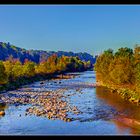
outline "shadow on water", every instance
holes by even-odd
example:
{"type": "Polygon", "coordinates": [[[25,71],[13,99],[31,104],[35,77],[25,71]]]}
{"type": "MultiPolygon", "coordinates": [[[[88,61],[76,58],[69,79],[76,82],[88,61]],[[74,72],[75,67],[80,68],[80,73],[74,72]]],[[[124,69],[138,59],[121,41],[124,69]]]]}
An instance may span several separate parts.
{"type": "Polygon", "coordinates": [[[111,93],[107,88],[101,87],[97,87],[96,90],[96,94],[97,98],[101,100],[105,103],[113,107],[120,113],[123,115],[127,116],[131,116],[132,118],[140,120],[140,107],[135,105],[136,104],[130,103],[130,102],[123,99],[117,94],[115,93],[111,93]]]}

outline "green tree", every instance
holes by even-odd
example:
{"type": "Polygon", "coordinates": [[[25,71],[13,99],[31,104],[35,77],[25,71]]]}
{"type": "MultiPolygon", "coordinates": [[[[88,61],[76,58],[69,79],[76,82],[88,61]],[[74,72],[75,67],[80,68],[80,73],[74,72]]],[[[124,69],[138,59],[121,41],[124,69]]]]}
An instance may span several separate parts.
{"type": "Polygon", "coordinates": [[[2,61],[0,61],[0,85],[5,84],[7,81],[7,75],[6,74],[4,65],[2,61]]]}
{"type": "Polygon", "coordinates": [[[18,77],[19,78],[23,76],[23,67],[20,61],[19,60],[15,62],[11,71],[12,71],[12,74],[15,81],[18,77]]]}
{"type": "Polygon", "coordinates": [[[3,62],[5,69],[5,71],[7,75],[8,81],[14,81],[13,76],[14,78],[13,74],[13,71],[12,70],[14,65],[13,62],[9,61],[11,60],[7,60],[3,62]]]}
{"type": "Polygon", "coordinates": [[[117,52],[116,51],[115,56],[124,57],[132,57],[133,53],[133,50],[129,48],[125,47],[126,48],[119,48],[117,52]]]}
{"type": "Polygon", "coordinates": [[[26,77],[31,77],[35,76],[35,63],[30,61],[26,61],[28,62],[24,63],[23,68],[23,75],[26,77]]]}
{"type": "Polygon", "coordinates": [[[108,74],[109,74],[110,70],[109,67],[112,62],[114,58],[113,51],[112,49],[107,49],[109,50],[104,51],[104,53],[97,57],[97,58],[96,62],[94,66],[94,70],[99,74],[100,74],[100,76],[103,80],[104,81],[110,80],[108,79],[110,78],[108,74]]]}

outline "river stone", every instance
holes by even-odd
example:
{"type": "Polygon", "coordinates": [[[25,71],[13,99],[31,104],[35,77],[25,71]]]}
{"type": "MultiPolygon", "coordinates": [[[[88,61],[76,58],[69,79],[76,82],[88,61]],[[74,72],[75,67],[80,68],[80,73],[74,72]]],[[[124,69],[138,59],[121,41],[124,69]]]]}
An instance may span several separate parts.
{"type": "Polygon", "coordinates": [[[5,114],[5,112],[4,111],[0,111],[0,116],[4,116],[5,114]]]}

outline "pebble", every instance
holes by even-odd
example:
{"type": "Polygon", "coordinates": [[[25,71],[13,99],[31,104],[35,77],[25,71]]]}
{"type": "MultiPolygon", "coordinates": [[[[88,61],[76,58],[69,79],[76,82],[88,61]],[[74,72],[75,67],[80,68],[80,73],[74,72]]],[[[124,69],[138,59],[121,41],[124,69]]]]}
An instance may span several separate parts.
{"type": "MultiPolygon", "coordinates": [[[[67,113],[70,111],[72,111],[67,107],[69,106],[68,102],[63,99],[64,95],[63,93],[68,89],[59,89],[54,91],[38,92],[30,91],[26,92],[25,90],[21,91],[23,90],[16,92],[18,91],[12,91],[8,92],[8,94],[3,95],[1,99],[2,99],[3,102],[13,104],[17,106],[21,104],[31,104],[32,106],[26,109],[25,117],[27,115],[33,115],[46,117],[49,119],[59,119],[68,122],[72,121],[71,120],[71,118],[66,118],[68,117],[67,113]]],[[[75,105],[72,109],[73,113],[78,114],[79,112],[76,106],[75,105]]],[[[1,111],[0,113],[4,115],[6,113],[1,111]]],[[[21,113],[19,116],[21,117],[21,113]]]]}
{"type": "Polygon", "coordinates": [[[0,111],[0,116],[4,116],[5,114],[5,112],[4,111],[0,111]]]}

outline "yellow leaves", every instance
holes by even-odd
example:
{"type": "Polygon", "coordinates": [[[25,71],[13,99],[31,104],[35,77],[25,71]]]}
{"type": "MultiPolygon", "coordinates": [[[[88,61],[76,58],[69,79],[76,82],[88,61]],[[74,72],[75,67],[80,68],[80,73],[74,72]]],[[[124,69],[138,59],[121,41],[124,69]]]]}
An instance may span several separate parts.
{"type": "Polygon", "coordinates": [[[101,73],[103,80],[107,80],[112,82],[116,84],[119,84],[132,83],[134,75],[134,62],[132,58],[133,58],[133,51],[131,49],[127,48],[121,48],[114,54],[108,51],[106,51],[98,57],[95,66],[95,70],[100,73],[101,73]]]}
{"type": "Polygon", "coordinates": [[[5,84],[7,81],[7,75],[6,74],[4,65],[2,61],[0,61],[0,84],[5,84]]]}
{"type": "Polygon", "coordinates": [[[35,63],[33,62],[30,61],[26,62],[23,66],[23,72],[24,76],[31,77],[35,75],[35,63]]]}
{"type": "Polygon", "coordinates": [[[45,75],[64,72],[69,71],[67,72],[74,71],[78,71],[85,70],[90,64],[90,62],[85,62],[81,61],[78,57],[71,57],[65,56],[59,57],[58,58],[56,54],[54,54],[47,59],[48,60],[43,61],[38,64],[37,64],[26,59],[23,64],[17,59],[14,59],[11,55],[8,60],[3,62],[3,64],[1,61],[0,70],[0,84],[1,84],[5,81],[2,79],[6,79],[7,76],[9,81],[10,82],[15,81],[19,79],[25,78],[25,77],[29,78],[34,76],[38,74],[45,75]]]}

